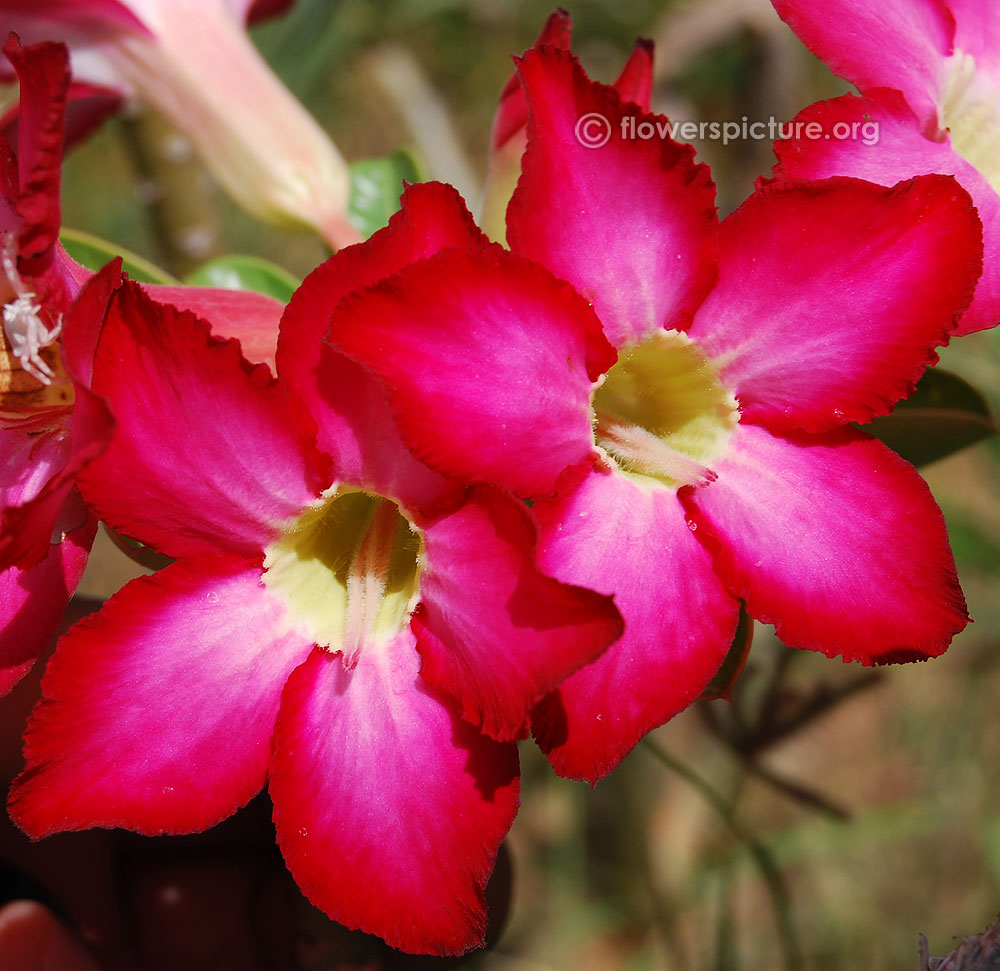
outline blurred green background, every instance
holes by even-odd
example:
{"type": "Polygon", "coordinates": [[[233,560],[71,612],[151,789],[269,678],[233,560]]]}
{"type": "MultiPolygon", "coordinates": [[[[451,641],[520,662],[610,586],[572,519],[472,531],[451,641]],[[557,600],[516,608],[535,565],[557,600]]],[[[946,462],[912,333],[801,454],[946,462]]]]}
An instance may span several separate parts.
{"type": "MultiPolygon", "coordinates": [[[[974,624],[939,661],[883,670],[877,680],[851,687],[863,672],[818,656],[788,651],[761,629],[734,702],[712,701],[691,709],[655,734],[658,742],[710,783],[747,831],[764,844],[787,887],[789,919],[802,945],[801,967],[823,971],[906,971],[918,968],[917,933],[926,932],[934,955],[952,950],[953,936],[979,933],[1000,908],[1000,452],[994,439],[927,467],[925,474],[946,513],[974,624]],[[800,711],[814,712],[795,732],[761,741],[762,726],[782,724],[800,711]],[[845,699],[819,711],[817,705],[847,687],[845,699]]],[[[746,840],[737,840],[702,794],[640,747],[596,790],[556,779],[531,745],[524,744],[525,805],[508,842],[514,866],[513,906],[506,929],[492,953],[460,965],[499,971],[769,971],[789,961],[776,929],[772,896],[746,840]]],[[[511,71],[510,56],[530,46],[550,9],[539,3],[442,0],[300,0],[289,16],[253,30],[263,54],[352,161],[412,145],[422,155],[429,176],[454,180],[475,206],[484,171],[488,133],[497,94],[511,71]]],[[[593,78],[612,81],[638,34],[657,40],[658,64],[654,107],[680,120],[790,119],[805,105],[848,89],[806,52],[763,0],[697,0],[691,3],[582,1],[574,4],[574,49],[593,78]]],[[[114,121],[74,153],[65,166],[64,220],[162,263],[166,259],[140,200],[134,162],[122,122],[114,121]]],[[[259,253],[301,277],[326,256],[316,240],[262,228],[210,189],[204,219],[216,228],[215,251],[259,253]]],[[[767,142],[697,146],[716,174],[723,212],[737,206],[773,161],[767,142]]],[[[1000,340],[995,332],[964,338],[943,354],[946,363],[1000,406],[1000,340]]],[[[110,582],[104,574],[91,574],[89,593],[110,582]]],[[[319,955],[310,968],[340,967],[319,955]]]]}

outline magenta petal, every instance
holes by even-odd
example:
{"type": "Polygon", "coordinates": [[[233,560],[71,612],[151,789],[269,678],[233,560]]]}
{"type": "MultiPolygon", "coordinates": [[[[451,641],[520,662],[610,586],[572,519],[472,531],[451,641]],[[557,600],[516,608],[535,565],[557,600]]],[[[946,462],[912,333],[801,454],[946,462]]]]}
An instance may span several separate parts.
{"type": "Polygon", "coordinates": [[[423,662],[420,675],[430,684],[457,700],[463,718],[480,726],[487,735],[502,741],[524,736],[532,706],[578,668],[591,661],[622,634],[622,621],[610,598],[560,583],[543,574],[535,564],[536,528],[525,506],[497,488],[477,487],[459,510],[424,527],[425,552],[420,575],[420,604],[411,619],[423,662]]]}
{"type": "Polygon", "coordinates": [[[23,48],[13,36],[4,46],[3,51],[14,67],[20,84],[20,119],[18,145],[20,196],[17,207],[22,223],[18,237],[18,254],[23,261],[47,256],[57,239],[60,225],[60,185],[65,126],[67,96],[70,80],[68,51],[63,44],[45,43],[23,48]]]}
{"type": "Polygon", "coordinates": [[[30,5],[21,0],[0,0],[0,12],[12,29],[20,30],[20,21],[45,24],[51,34],[60,36],[67,31],[80,32],[80,39],[99,40],[108,36],[109,32],[124,31],[131,33],[148,34],[148,30],[132,10],[141,4],[111,0],[31,0],[30,5]]]}
{"type": "MultiPolygon", "coordinates": [[[[27,434],[26,439],[29,446],[21,457],[23,482],[11,489],[11,483],[3,483],[3,506],[0,521],[0,569],[13,565],[23,568],[33,567],[48,555],[50,544],[60,542],[63,535],[87,521],[87,514],[75,485],[76,474],[94,457],[104,451],[112,431],[112,422],[105,406],[84,388],[77,387],[71,437],[65,429],[40,434],[27,434]]],[[[24,433],[3,430],[0,434],[0,443],[14,439],[24,433]]],[[[4,464],[9,463],[11,456],[8,451],[4,464]]]]}
{"type": "Polygon", "coordinates": [[[879,88],[862,97],[848,95],[809,106],[796,117],[795,124],[818,125],[819,138],[796,138],[776,142],[774,148],[779,161],[775,168],[775,178],[818,180],[840,175],[851,176],[890,186],[916,175],[938,173],[954,175],[972,197],[983,225],[985,260],[973,302],[964,313],[953,335],[959,336],[995,326],[1000,320],[1000,213],[1000,197],[982,174],[955,152],[948,137],[938,143],[921,135],[918,119],[898,92],[879,88]],[[865,144],[862,138],[834,138],[834,131],[877,132],[877,144],[865,144]]]}
{"type": "Polygon", "coordinates": [[[955,46],[965,53],[975,56],[977,70],[984,70],[996,78],[1000,70],[1000,8],[991,0],[947,0],[947,4],[956,21],[955,46]]]}
{"type": "Polygon", "coordinates": [[[277,356],[279,373],[304,401],[319,425],[318,445],[334,457],[336,478],[398,499],[407,508],[426,508],[446,489],[441,477],[413,458],[400,440],[381,386],[357,364],[332,351],[323,341],[333,310],[351,291],[377,283],[416,261],[447,248],[487,245],[456,190],[439,182],[410,185],[403,194],[400,211],[367,242],[342,249],[308,276],[293,296],[282,318],[277,356]]]}
{"type": "Polygon", "coordinates": [[[71,450],[68,430],[58,430],[46,433],[28,433],[15,429],[0,429],[0,550],[0,569],[12,566],[26,568],[36,565],[47,555],[59,512],[69,492],[70,482],[60,488],[56,485],[69,458],[71,450]]]}
{"type": "Polygon", "coordinates": [[[612,345],[641,341],[660,328],[684,327],[715,280],[716,233],[715,190],[707,167],[694,163],[694,150],[657,133],[651,138],[636,137],[637,125],[666,126],[665,117],[644,114],[635,104],[625,104],[614,89],[589,81],[574,57],[566,52],[548,49],[528,52],[518,64],[531,112],[521,178],[507,212],[508,239],[512,250],[541,263],[592,301],[612,345]]]}
{"type": "Polygon", "coordinates": [[[945,343],[971,298],[982,263],[981,227],[967,193],[949,176],[922,176],[891,189],[848,178],[763,186],[722,224],[720,236],[720,280],[699,311],[688,333],[716,363],[726,384],[736,392],[744,418],[773,428],[821,431],[888,413],[897,400],[910,393],[927,365],[937,360],[934,348],[945,343]]]}
{"type": "Polygon", "coordinates": [[[941,654],[968,621],[943,518],[927,487],[914,468],[878,441],[850,428],[815,436],[800,434],[777,437],[760,427],[739,425],[727,454],[714,465],[719,478],[708,486],[685,497],[698,534],[715,553],[716,569],[731,591],[746,600],[749,613],[760,621],[774,624],[779,637],[789,645],[868,664],[927,658],[941,654]]]}
{"type": "Polygon", "coordinates": [[[182,311],[188,311],[209,322],[214,335],[223,338],[234,338],[239,340],[243,356],[253,363],[265,363],[274,371],[279,322],[285,307],[279,301],[267,295],[248,291],[186,286],[167,286],[142,284],[142,288],[158,303],[168,304],[182,311]]]}
{"type": "Polygon", "coordinates": [[[540,563],[557,578],[612,595],[625,621],[625,635],[594,662],[575,673],[537,707],[531,719],[536,740],[560,775],[594,782],[612,770],[644,734],[668,720],[699,697],[723,661],[735,631],[739,607],[713,572],[711,558],[691,533],[676,495],[667,489],[643,488],[622,474],[600,466],[555,500],[535,505],[541,526],[540,563]]]}
{"type": "Polygon", "coordinates": [[[650,111],[653,81],[653,58],[654,50],[652,41],[642,38],[638,38],[619,76],[613,86],[623,100],[638,105],[645,113],[650,111]]]}
{"type": "Polygon", "coordinates": [[[439,471],[469,480],[498,483],[527,498],[551,492],[562,470],[591,453],[590,397],[594,381],[617,359],[589,305],[573,289],[539,267],[493,245],[487,250],[448,250],[405,269],[392,279],[344,300],[334,314],[329,339],[336,349],[363,365],[383,382],[402,437],[417,456],[439,471]]]}
{"type": "Polygon", "coordinates": [[[277,528],[294,516],[326,486],[312,442],[313,423],[298,403],[260,364],[255,369],[240,355],[238,343],[211,338],[206,322],[151,301],[136,284],[127,283],[114,295],[94,367],[93,391],[107,399],[118,425],[107,450],[80,473],[81,490],[100,515],[115,528],[173,557],[225,550],[255,556],[274,538],[277,528]]]}
{"type": "Polygon", "coordinates": [[[53,475],[60,470],[69,457],[70,445],[68,429],[59,429],[39,434],[16,429],[0,428],[0,509],[6,510],[34,499],[53,475]]]}
{"type": "Polygon", "coordinates": [[[26,570],[13,567],[0,571],[0,614],[4,619],[0,631],[0,696],[6,694],[27,672],[56,635],[69,601],[83,573],[96,530],[97,519],[90,519],[80,528],[69,533],[61,543],[49,547],[48,554],[38,565],[26,570]]]}
{"type": "MultiPolygon", "coordinates": [[[[109,117],[119,111],[124,100],[121,91],[89,83],[72,83],[68,90],[64,149],[68,151],[71,147],[83,141],[109,117]]],[[[14,102],[0,117],[0,136],[6,139],[9,144],[17,144],[20,121],[20,102],[14,102]]]]}
{"type": "Polygon", "coordinates": [[[878,4],[865,0],[830,0],[821,4],[811,0],[772,0],[775,9],[805,44],[837,74],[851,81],[863,91],[877,86],[900,89],[930,135],[938,128],[938,111],[946,74],[946,58],[951,54],[956,22],[945,3],[940,0],[882,0],[878,4]]]}
{"type": "Polygon", "coordinates": [[[282,607],[262,588],[260,565],[234,556],[216,556],[176,564],[126,585],[99,613],[81,622],[62,638],[43,679],[43,698],[30,719],[25,738],[26,768],[12,789],[10,808],[16,823],[33,837],[96,826],[125,827],[145,834],[192,832],[212,826],[247,802],[265,783],[271,736],[285,679],[313,647],[299,635],[285,632],[282,607]]]}
{"type": "MultiPolygon", "coordinates": [[[[528,107],[518,75],[515,71],[507,81],[501,92],[497,109],[493,120],[490,138],[491,152],[499,149],[513,137],[524,129],[528,120],[528,107]]],[[[557,47],[568,50],[570,46],[572,26],[571,17],[566,11],[560,8],[549,15],[535,43],[536,48],[543,45],[557,47]]]]}
{"type": "Polygon", "coordinates": [[[363,649],[357,666],[348,673],[340,659],[318,650],[289,677],[275,733],[270,785],[278,841],[293,876],[311,901],[341,924],[379,935],[394,947],[418,953],[459,954],[482,944],[486,922],[484,891],[499,846],[517,811],[519,785],[516,746],[492,741],[453,714],[419,678],[412,634],[407,630],[388,643],[363,649]]]}

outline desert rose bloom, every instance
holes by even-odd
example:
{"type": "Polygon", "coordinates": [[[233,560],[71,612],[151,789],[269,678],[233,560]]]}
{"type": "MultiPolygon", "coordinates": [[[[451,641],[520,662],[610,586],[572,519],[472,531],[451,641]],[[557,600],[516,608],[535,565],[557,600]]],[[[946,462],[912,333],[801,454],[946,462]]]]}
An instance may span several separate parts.
{"type": "MultiPolygon", "coordinates": [[[[6,693],[26,672],[53,637],[84,568],[96,526],[73,484],[76,468],[101,449],[110,428],[104,409],[87,407],[87,383],[99,303],[79,302],[81,287],[91,274],[69,258],[57,239],[60,223],[60,171],[69,74],[67,49],[61,44],[44,43],[22,48],[14,38],[3,49],[21,80],[17,152],[0,137],[0,285],[3,304],[2,358],[0,362],[0,642],[0,694],[6,693]]],[[[254,360],[273,363],[281,304],[263,295],[180,286],[147,288],[161,299],[206,315],[216,328],[240,338],[254,360]]]]}
{"type": "Polygon", "coordinates": [[[982,220],[986,260],[974,299],[955,333],[968,334],[1000,323],[1000,17],[1000,6],[991,0],[896,0],[877,4],[848,0],[820,4],[798,0],[772,0],[777,11],[807,45],[837,73],[858,85],[862,96],[849,95],[812,105],[798,115],[790,138],[776,143],[776,179],[819,179],[837,175],[856,176],[888,186],[917,174],[952,173],[972,196],[982,220]],[[816,127],[812,137],[803,136],[809,123],[816,127]],[[867,130],[874,137],[858,137],[867,130]]]}
{"type": "MultiPolygon", "coordinates": [[[[502,242],[505,237],[505,212],[521,172],[521,159],[527,143],[528,104],[516,71],[508,80],[501,92],[491,129],[481,225],[491,238],[502,242]]],[[[619,76],[613,85],[624,100],[633,102],[648,111],[650,107],[652,83],[652,43],[640,38],[636,43],[619,76]]],[[[570,47],[572,23],[568,12],[560,8],[549,16],[534,46],[552,46],[566,50],[570,47]]]]}
{"type": "Polygon", "coordinates": [[[281,226],[314,228],[335,248],[359,239],[347,218],[350,184],[346,165],[331,141],[267,66],[245,33],[244,21],[285,9],[290,3],[270,0],[105,0],[0,0],[0,11],[7,29],[16,29],[25,40],[63,40],[72,48],[74,78],[107,87],[121,89],[158,109],[187,136],[228,193],[256,217],[281,226]]]}
{"type": "Polygon", "coordinates": [[[43,696],[26,734],[27,769],[12,789],[10,808],[17,823],[33,836],[93,826],[122,826],[147,834],[201,830],[229,816],[268,782],[280,847],[293,874],[312,901],[341,923],[380,935],[394,946],[414,952],[458,953],[483,943],[485,882],[518,805],[517,737],[524,735],[533,705],[620,635],[622,621],[609,598],[546,577],[535,564],[536,528],[525,505],[495,486],[463,487],[418,463],[400,442],[379,388],[363,371],[319,343],[331,308],[358,283],[374,282],[445,247],[480,247],[481,237],[451,189],[413,186],[389,226],[366,243],[342,251],[305,281],[284,314],[278,352],[278,376],[289,362],[288,383],[245,361],[234,342],[214,339],[199,319],[153,303],[130,283],[115,289],[93,366],[93,391],[105,397],[118,423],[109,448],[80,473],[81,490],[103,519],[178,561],[123,588],[101,611],[64,635],[45,673],[43,696]]]}
{"type": "Polygon", "coordinates": [[[507,213],[510,250],[445,251],[340,304],[331,319],[330,343],[382,380],[404,440],[429,465],[454,476],[503,484],[533,504],[542,529],[540,561],[555,577],[613,595],[627,625],[623,638],[539,705],[532,720],[536,737],[559,773],[593,781],[614,766],[642,735],[697,698],[724,658],[736,628],[740,600],[788,644],[872,665],[940,654],[968,620],[942,516],[914,468],[851,424],[886,413],[912,388],[970,300],[981,263],[981,231],[969,197],[949,176],[928,176],[888,189],[852,178],[764,188],[718,226],[710,177],[688,147],[658,138],[625,138],[623,133],[664,122],[587,78],[570,53],[545,47],[528,52],[518,66],[531,111],[522,177],[507,213]],[[598,149],[581,144],[574,129],[580,115],[604,115],[610,140],[598,149]],[[582,367],[580,346],[593,348],[582,367]]]}

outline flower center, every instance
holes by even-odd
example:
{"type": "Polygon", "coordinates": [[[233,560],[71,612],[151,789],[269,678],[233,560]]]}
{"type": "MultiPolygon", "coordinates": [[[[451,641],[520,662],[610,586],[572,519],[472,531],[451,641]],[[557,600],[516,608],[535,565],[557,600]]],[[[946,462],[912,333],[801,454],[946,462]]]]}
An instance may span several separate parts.
{"type": "Polygon", "coordinates": [[[27,290],[18,274],[12,251],[12,237],[3,241],[2,254],[3,271],[0,275],[0,301],[3,305],[0,333],[0,428],[18,428],[31,431],[44,430],[72,408],[74,397],[73,386],[63,367],[58,340],[60,325],[57,321],[47,326],[43,319],[43,310],[34,294],[27,290]]]}
{"type": "Polygon", "coordinates": [[[678,332],[660,332],[633,348],[624,350],[593,395],[596,443],[611,456],[622,471],[641,480],[652,480],[675,490],[685,485],[704,485],[716,478],[709,466],[722,452],[739,416],[735,397],[722,383],[714,366],[687,336],[678,332]]]}
{"type": "Polygon", "coordinates": [[[383,643],[403,628],[413,607],[418,585],[418,563],[422,546],[420,537],[393,501],[358,491],[343,490],[324,497],[289,524],[282,536],[265,550],[263,583],[287,603],[290,622],[306,630],[316,644],[333,652],[342,651],[346,667],[353,668],[364,645],[383,643]]]}
{"type": "Polygon", "coordinates": [[[949,129],[952,144],[956,151],[982,174],[996,191],[1000,192],[1000,86],[977,67],[973,56],[956,49],[951,57],[942,97],[942,124],[949,129]]]}

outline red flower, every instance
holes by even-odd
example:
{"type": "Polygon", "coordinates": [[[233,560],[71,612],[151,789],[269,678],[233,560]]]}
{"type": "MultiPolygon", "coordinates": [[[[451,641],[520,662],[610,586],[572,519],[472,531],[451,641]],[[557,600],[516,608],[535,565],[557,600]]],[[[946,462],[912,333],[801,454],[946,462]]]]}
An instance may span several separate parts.
{"type": "Polygon", "coordinates": [[[61,640],[43,681],[43,696],[26,734],[27,769],[12,788],[11,814],[31,836],[94,826],[123,826],[143,833],[190,832],[219,823],[268,783],[278,838],[291,871],[311,900],[341,923],[378,934],[397,948],[455,954],[482,943],[485,924],[483,889],[518,804],[517,737],[524,735],[533,705],[620,635],[621,621],[609,598],[552,580],[535,565],[537,530],[524,504],[494,485],[467,489],[416,461],[400,442],[378,386],[358,367],[320,342],[331,308],[354,289],[450,246],[477,249],[485,244],[452,190],[436,185],[411,186],[390,225],[366,243],[342,251],[307,279],[286,309],[278,349],[278,380],[243,359],[235,342],[215,340],[201,320],[152,302],[129,283],[112,296],[93,366],[93,392],[105,398],[118,424],[107,450],[80,472],[81,490],[103,520],[178,561],[129,585],[61,640]]]}
{"type": "Polygon", "coordinates": [[[981,228],[968,196],[950,177],[923,177],[890,189],[851,179],[763,188],[718,226],[711,178],[689,148],[662,138],[630,138],[665,122],[588,79],[568,52],[544,46],[528,53],[517,67],[531,110],[522,176],[506,215],[511,253],[498,248],[444,251],[341,303],[331,319],[330,342],[381,380],[404,441],[431,466],[471,482],[496,482],[531,500],[541,525],[541,562],[555,577],[613,595],[627,625],[624,637],[542,703],[532,719],[536,736],[560,774],[594,780],[612,768],[641,736],[698,697],[726,654],[735,630],[740,599],[789,644],[869,664],[939,655],[968,620],[941,514],[916,471],[882,444],[848,425],[883,414],[910,391],[970,299],[981,265],[981,228]],[[598,148],[579,138],[578,121],[587,115],[604,117],[609,139],[598,148]]]}

